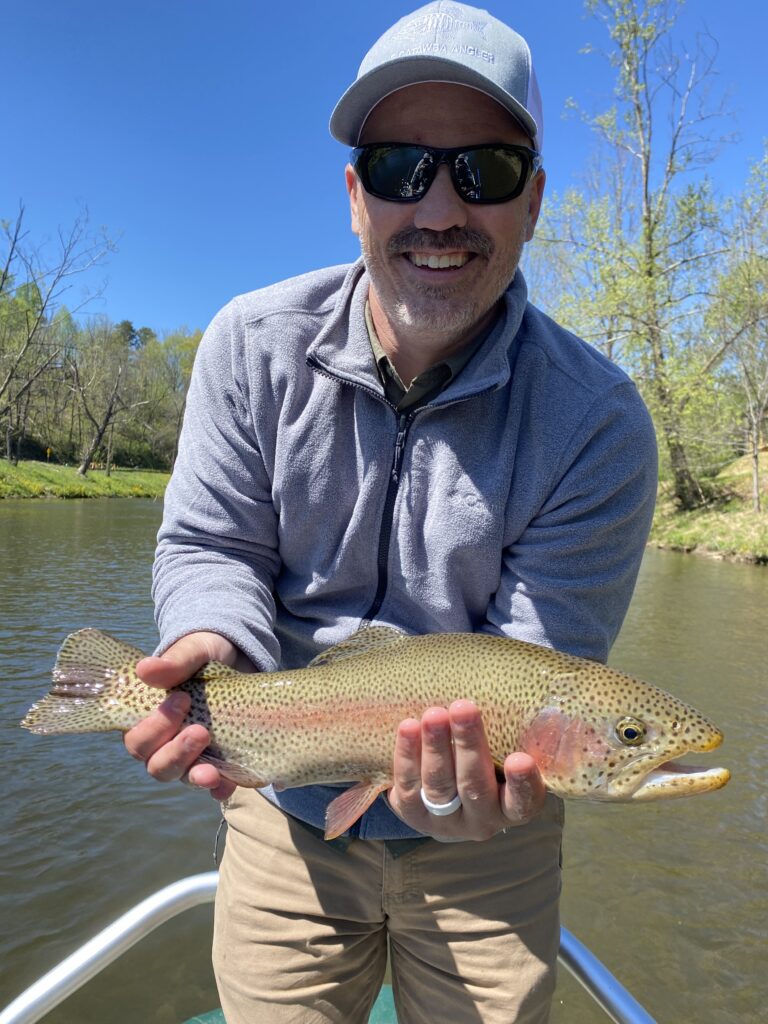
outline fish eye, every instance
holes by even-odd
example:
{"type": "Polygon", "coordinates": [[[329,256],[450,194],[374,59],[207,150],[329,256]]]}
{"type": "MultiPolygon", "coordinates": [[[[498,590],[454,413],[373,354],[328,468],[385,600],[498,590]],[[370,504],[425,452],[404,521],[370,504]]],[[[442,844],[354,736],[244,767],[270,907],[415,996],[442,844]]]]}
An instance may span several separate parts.
{"type": "Polygon", "coordinates": [[[645,724],[639,720],[629,717],[624,717],[617,722],[615,731],[618,738],[624,745],[631,746],[636,746],[641,744],[645,738],[647,730],[645,724]]]}

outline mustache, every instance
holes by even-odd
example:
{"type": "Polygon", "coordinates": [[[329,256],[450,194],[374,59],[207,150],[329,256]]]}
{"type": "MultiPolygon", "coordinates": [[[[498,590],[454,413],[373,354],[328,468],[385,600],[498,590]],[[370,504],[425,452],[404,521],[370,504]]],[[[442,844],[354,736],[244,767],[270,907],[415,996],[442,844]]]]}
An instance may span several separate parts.
{"type": "Polygon", "coordinates": [[[433,251],[469,251],[487,258],[494,252],[494,244],[490,238],[482,233],[471,229],[454,228],[441,232],[424,229],[409,228],[397,233],[390,238],[387,247],[387,255],[394,256],[410,251],[428,250],[433,251]]]}

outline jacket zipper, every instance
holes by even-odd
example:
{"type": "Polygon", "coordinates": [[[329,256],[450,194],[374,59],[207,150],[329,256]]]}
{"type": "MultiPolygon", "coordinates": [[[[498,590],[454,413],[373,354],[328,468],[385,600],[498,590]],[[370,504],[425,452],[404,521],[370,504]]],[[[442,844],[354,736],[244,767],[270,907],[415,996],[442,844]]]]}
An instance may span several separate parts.
{"type": "MultiPolygon", "coordinates": [[[[398,429],[395,441],[394,452],[380,528],[377,553],[377,587],[372,604],[362,619],[363,626],[374,618],[382,606],[388,585],[388,560],[396,499],[408,430],[414,414],[398,414],[398,429]]],[[[397,414],[395,407],[384,397],[372,389],[362,384],[337,377],[323,367],[313,357],[308,357],[307,363],[318,374],[339,383],[361,390],[389,407],[397,414]]]]}
{"type": "Polygon", "coordinates": [[[388,586],[388,562],[395,506],[407,435],[412,418],[400,413],[398,421],[398,431],[396,436],[393,460],[385,501],[380,530],[377,557],[377,589],[372,604],[363,618],[364,623],[374,619],[380,610],[384,600],[388,586]]]}
{"type": "MultiPolygon", "coordinates": [[[[386,495],[379,536],[377,555],[377,589],[372,603],[362,620],[363,626],[374,619],[382,607],[388,586],[388,562],[394,516],[394,511],[408,432],[414,417],[427,408],[439,408],[457,401],[451,402],[439,402],[432,406],[421,406],[407,414],[399,414],[392,466],[386,495]]],[[[378,393],[364,385],[337,377],[325,369],[310,356],[307,360],[309,366],[316,372],[336,382],[362,390],[391,408],[396,412],[394,406],[378,393]]],[[[486,391],[495,390],[489,387],[486,391]]]]}

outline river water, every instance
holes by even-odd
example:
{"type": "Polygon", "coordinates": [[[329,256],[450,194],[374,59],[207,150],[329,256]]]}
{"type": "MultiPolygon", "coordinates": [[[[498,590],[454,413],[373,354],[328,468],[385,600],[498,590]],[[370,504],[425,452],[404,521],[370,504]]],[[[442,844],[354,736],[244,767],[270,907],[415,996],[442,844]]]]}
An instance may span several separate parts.
{"type": "MultiPolygon", "coordinates": [[[[768,1004],[765,955],[768,932],[765,749],[768,648],[768,570],[648,550],[626,624],[612,654],[611,664],[653,681],[699,707],[725,729],[726,743],[709,761],[730,766],[734,777],[725,791],[691,800],[615,806],[569,802],[564,857],[563,923],[589,946],[662,1024],[759,1024],[768,1004]]],[[[58,644],[68,632],[86,626],[100,627],[148,651],[157,639],[149,595],[150,566],[161,504],[138,500],[0,502],[0,656],[2,663],[3,830],[0,836],[0,885],[4,926],[0,932],[0,1006],[139,899],[181,876],[211,869],[218,808],[213,799],[181,785],[157,785],[124,753],[117,735],[36,737],[17,727],[28,706],[45,691],[58,644]]],[[[217,1004],[209,957],[211,910],[199,907],[161,929],[45,1019],[51,1023],[176,1024],[217,1004]]],[[[606,1017],[562,970],[551,1024],[604,1024],[606,1017]]]]}

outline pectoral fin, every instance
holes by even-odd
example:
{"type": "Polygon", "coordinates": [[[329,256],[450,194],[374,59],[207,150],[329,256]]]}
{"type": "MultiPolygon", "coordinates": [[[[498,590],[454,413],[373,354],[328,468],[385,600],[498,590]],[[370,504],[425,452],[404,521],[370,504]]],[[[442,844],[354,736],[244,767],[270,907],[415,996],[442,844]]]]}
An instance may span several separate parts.
{"type": "Polygon", "coordinates": [[[264,788],[269,782],[261,779],[250,769],[244,765],[226,760],[214,748],[209,747],[197,758],[197,763],[208,763],[217,768],[222,776],[237,785],[247,788],[264,788]]]}
{"type": "Polygon", "coordinates": [[[349,829],[372,804],[379,794],[392,787],[392,779],[375,781],[363,780],[342,793],[329,803],[326,811],[325,832],[324,838],[328,840],[336,838],[349,829]]]}

